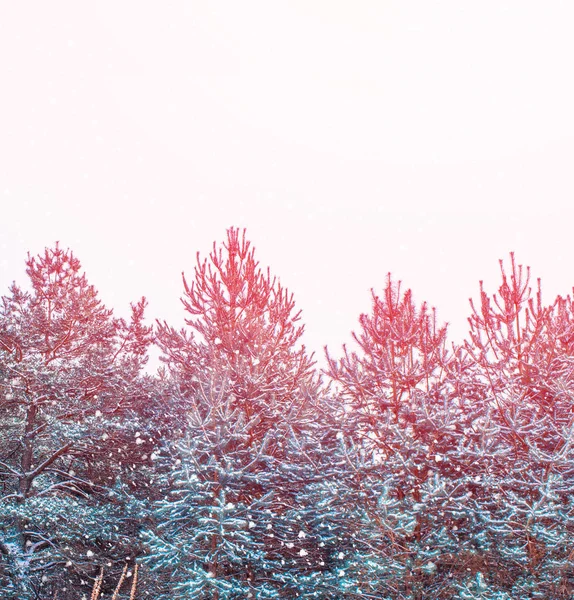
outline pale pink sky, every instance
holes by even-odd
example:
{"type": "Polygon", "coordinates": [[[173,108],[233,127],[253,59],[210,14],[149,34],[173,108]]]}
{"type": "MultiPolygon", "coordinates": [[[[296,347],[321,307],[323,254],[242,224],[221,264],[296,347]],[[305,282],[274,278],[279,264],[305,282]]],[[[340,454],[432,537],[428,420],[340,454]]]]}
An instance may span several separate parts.
{"type": "Polygon", "coordinates": [[[369,288],[382,289],[388,270],[414,291],[416,301],[427,300],[450,325],[453,339],[465,336],[469,296],[478,297],[478,280],[484,278],[490,291],[498,281],[498,261],[512,250],[542,278],[547,301],[574,286],[572,223],[574,196],[574,4],[554,1],[362,1],[276,0],[140,2],[115,0],[72,2],[6,2],[0,9],[0,294],[5,294],[12,279],[22,281],[26,251],[36,253],[57,240],[74,250],[104,302],[124,315],[129,301],[147,295],[150,315],[181,324],[181,270],[192,276],[196,250],[206,256],[214,240],[223,240],[228,225],[245,226],[261,260],[293,292],[307,328],[305,343],[321,356],[324,343],[336,354],[356,326],[359,314],[370,309],[369,288]]]}

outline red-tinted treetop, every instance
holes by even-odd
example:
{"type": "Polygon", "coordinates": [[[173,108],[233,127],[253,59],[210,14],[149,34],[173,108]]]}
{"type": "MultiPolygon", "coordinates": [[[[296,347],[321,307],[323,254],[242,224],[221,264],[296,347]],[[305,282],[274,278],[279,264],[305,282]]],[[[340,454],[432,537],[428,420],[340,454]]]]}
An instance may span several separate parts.
{"type": "Polygon", "coordinates": [[[469,322],[470,326],[469,339],[465,346],[467,352],[494,391],[506,387],[510,378],[539,390],[547,386],[549,381],[555,378],[574,354],[574,307],[570,296],[564,297],[558,296],[550,306],[542,303],[541,281],[537,278],[536,294],[532,294],[530,283],[530,268],[516,263],[514,253],[510,253],[510,269],[508,273],[500,259],[501,283],[496,294],[489,296],[480,281],[480,302],[477,306],[470,300],[472,312],[469,322]]]}
{"type": "Polygon", "coordinates": [[[394,283],[389,272],[382,298],[372,292],[372,313],[360,315],[361,332],[352,334],[362,351],[349,353],[344,345],[344,357],[339,361],[332,359],[327,352],[330,376],[343,386],[344,393],[356,402],[360,402],[373,408],[373,400],[382,408],[390,406],[397,416],[402,402],[414,388],[422,385],[427,391],[432,386],[445,364],[446,326],[437,326],[435,311],[428,308],[425,302],[418,309],[413,302],[411,289],[402,294],[400,282],[394,283]]]}
{"type": "Polygon", "coordinates": [[[301,312],[296,312],[293,297],[268,270],[262,270],[254,255],[254,249],[246,238],[245,231],[229,228],[225,242],[219,246],[215,242],[209,257],[202,260],[198,252],[193,281],[189,283],[183,275],[184,291],[182,302],[188,315],[186,322],[192,329],[192,335],[184,330],[177,332],[165,324],[159,324],[158,341],[170,370],[193,380],[201,369],[211,369],[228,375],[235,397],[249,404],[270,405],[272,398],[288,402],[302,385],[310,385],[313,374],[313,363],[303,346],[298,346],[304,327],[298,324],[301,312]]]}
{"type": "Polygon", "coordinates": [[[11,294],[2,298],[0,313],[0,349],[9,352],[17,363],[23,363],[18,370],[23,371],[27,362],[37,370],[39,361],[46,369],[55,361],[55,368],[68,373],[73,380],[98,378],[98,386],[105,385],[104,372],[113,366],[117,368],[121,363],[124,377],[131,375],[135,377],[147,359],[147,349],[151,340],[150,328],[143,325],[145,298],[133,305],[130,323],[113,317],[112,311],[103,306],[94,287],[88,283],[85,274],[81,273],[81,264],[71,251],[62,249],[57,243],[54,248],[46,248],[43,254],[28,257],[26,270],[31,286],[31,291],[24,291],[14,283],[10,289],[11,294]]]}

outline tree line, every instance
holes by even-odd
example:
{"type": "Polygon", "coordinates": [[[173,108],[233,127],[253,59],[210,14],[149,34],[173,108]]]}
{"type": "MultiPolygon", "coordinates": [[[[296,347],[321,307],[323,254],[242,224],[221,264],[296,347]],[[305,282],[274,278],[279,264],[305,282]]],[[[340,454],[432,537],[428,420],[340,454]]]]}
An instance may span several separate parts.
{"type": "Polygon", "coordinates": [[[27,288],[13,284],[0,303],[0,596],[12,600],[130,598],[136,586],[129,583],[138,572],[137,598],[174,599],[294,598],[461,599],[571,598],[574,593],[574,307],[571,295],[544,304],[539,279],[532,290],[530,270],[518,264],[511,253],[509,263],[500,262],[501,284],[493,295],[480,286],[478,299],[470,301],[469,334],[462,344],[451,344],[434,311],[388,275],[380,292],[372,291],[371,313],[361,315],[352,348],[326,352],[327,368],[320,370],[301,342],[304,327],[292,296],[270,272],[261,268],[245,232],[232,227],[205,259],[198,253],[192,277],[182,277],[186,326],[179,330],[162,321],[145,324],[146,299],[132,303],[130,319],[119,319],[102,303],[73,252],[57,245],[27,259],[27,288]],[[160,349],[162,365],[153,376],[144,370],[151,344],[160,349]]]}

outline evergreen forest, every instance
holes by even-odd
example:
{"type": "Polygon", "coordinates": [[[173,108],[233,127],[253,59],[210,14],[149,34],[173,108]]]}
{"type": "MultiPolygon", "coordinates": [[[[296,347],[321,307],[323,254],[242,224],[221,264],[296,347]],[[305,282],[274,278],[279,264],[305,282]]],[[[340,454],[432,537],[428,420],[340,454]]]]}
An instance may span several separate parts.
{"type": "Polygon", "coordinates": [[[105,306],[72,251],[56,245],[26,259],[27,282],[12,284],[0,301],[0,597],[4,600],[192,600],[273,599],[484,600],[569,599],[574,597],[574,301],[570,295],[544,302],[539,281],[511,255],[500,263],[499,288],[488,292],[481,283],[469,305],[468,336],[461,344],[452,343],[431,306],[413,301],[413,294],[390,274],[373,283],[370,312],[359,316],[357,330],[342,349],[325,349],[325,368],[320,368],[301,342],[304,327],[293,296],[270,271],[262,268],[244,229],[231,228],[183,277],[181,300],[187,321],[181,330],[164,321],[147,322],[145,298],[132,302],[129,318],[119,318],[105,306]],[[161,366],[154,375],[145,370],[151,346],[160,352],[161,366]]]}

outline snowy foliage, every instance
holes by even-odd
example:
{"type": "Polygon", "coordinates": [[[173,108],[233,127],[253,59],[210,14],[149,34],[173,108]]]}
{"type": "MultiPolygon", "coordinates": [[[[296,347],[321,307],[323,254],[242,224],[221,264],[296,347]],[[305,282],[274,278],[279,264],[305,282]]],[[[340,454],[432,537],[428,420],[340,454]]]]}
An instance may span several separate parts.
{"type": "Polygon", "coordinates": [[[80,263],[71,253],[56,246],[37,257],[29,257],[26,267],[32,290],[24,291],[14,284],[0,306],[0,340],[1,380],[0,421],[3,433],[0,437],[0,547],[3,560],[0,570],[0,582],[9,589],[13,597],[24,600],[47,594],[63,580],[77,580],[92,573],[94,561],[87,558],[88,548],[95,558],[129,553],[137,526],[137,514],[129,504],[131,494],[118,492],[115,486],[125,469],[118,458],[121,451],[118,442],[131,429],[126,416],[133,414],[135,398],[140,396],[138,374],[145,361],[151,331],[142,324],[145,301],[133,306],[131,323],[115,318],[99,301],[95,290],[80,272],[80,263]],[[110,443],[113,439],[118,453],[110,459],[110,443]]]}
{"type": "Polygon", "coordinates": [[[225,243],[196,265],[192,283],[184,279],[183,301],[188,325],[181,332],[159,322],[154,336],[164,365],[154,378],[140,374],[154,333],[143,324],[145,301],[133,305],[131,322],[115,318],[99,301],[72,253],[56,247],[28,260],[29,292],[13,285],[0,306],[0,589],[7,600],[86,599],[102,567],[107,575],[98,594],[110,599],[124,563],[143,565],[137,597],[164,600],[190,599],[371,598],[380,600],[566,598],[574,596],[574,468],[574,303],[570,297],[559,297],[550,305],[543,304],[540,283],[532,296],[529,271],[510,258],[510,269],[501,264],[502,284],[492,297],[481,286],[479,301],[471,304],[469,337],[463,345],[446,348],[446,327],[437,325],[435,313],[388,277],[381,297],[372,292],[372,313],[360,316],[355,352],[344,347],[339,360],[327,353],[328,367],[323,380],[299,340],[303,332],[292,296],[258,264],[245,234],[230,228],[225,243]]]}

